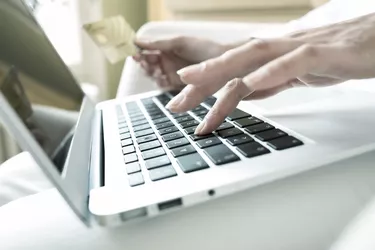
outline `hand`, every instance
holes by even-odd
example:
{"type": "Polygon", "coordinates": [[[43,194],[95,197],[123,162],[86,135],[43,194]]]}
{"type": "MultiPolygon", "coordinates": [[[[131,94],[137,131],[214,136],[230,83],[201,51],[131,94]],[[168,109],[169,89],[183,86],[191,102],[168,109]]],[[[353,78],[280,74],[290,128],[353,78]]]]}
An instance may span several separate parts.
{"type": "Polygon", "coordinates": [[[183,36],[179,37],[152,41],[136,40],[135,44],[143,50],[132,58],[139,62],[149,76],[153,77],[159,86],[160,87],[166,90],[177,89],[182,89],[185,85],[177,74],[176,72],[182,68],[219,56],[227,50],[238,46],[238,44],[228,45],[224,45],[205,39],[193,37],[185,37],[183,36]]]}
{"type": "Polygon", "coordinates": [[[345,22],[291,34],[284,37],[272,39],[255,39],[243,45],[228,51],[220,56],[185,68],[178,72],[182,81],[188,85],[178,95],[173,98],[167,106],[172,112],[184,112],[197,106],[207,97],[224,87],[223,92],[204,120],[197,128],[196,134],[207,134],[216,129],[230,112],[236,107],[241,100],[248,100],[268,97],[290,88],[298,86],[325,86],[340,83],[350,79],[359,79],[375,77],[375,13],[345,22]]]}

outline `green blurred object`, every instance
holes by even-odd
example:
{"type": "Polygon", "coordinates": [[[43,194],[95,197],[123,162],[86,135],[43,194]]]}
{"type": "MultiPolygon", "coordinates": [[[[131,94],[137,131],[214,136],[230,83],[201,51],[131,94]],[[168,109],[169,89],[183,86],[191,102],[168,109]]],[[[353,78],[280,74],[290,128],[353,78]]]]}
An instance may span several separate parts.
{"type": "MultiPolygon", "coordinates": [[[[134,30],[138,30],[141,26],[147,22],[147,0],[102,0],[102,7],[104,16],[106,17],[118,15],[123,15],[127,22],[132,26],[134,30]]],[[[107,62],[106,64],[108,76],[107,82],[108,84],[108,92],[109,98],[115,98],[120,79],[124,63],[125,62],[121,62],[113,65],[107,62]]]]}

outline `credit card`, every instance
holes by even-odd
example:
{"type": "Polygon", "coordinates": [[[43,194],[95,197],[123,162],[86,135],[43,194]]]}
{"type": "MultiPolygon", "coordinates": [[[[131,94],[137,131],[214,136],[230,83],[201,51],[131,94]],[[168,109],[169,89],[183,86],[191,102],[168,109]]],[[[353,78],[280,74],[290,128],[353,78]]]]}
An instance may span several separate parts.
{"type": "Polygon", "coordinates": [[[90,37],[100,49],[111,64],[115,64],[125,59],[126,57],[135,55],[138,50],[134,43],[135,36],[135,32],[122,15],[117,16],[109,17],[97,22],[90,23],[83,25],[83,28],[90,37]]]}

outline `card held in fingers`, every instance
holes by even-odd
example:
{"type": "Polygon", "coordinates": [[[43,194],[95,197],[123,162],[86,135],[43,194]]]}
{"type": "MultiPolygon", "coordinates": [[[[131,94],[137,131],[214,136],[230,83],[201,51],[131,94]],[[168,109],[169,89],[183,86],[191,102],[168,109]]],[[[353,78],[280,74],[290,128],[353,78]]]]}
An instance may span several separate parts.
{"type": "Polygon", "coordinates": [[[137,52],[137,48],[134,43],[135,36],[135,32],[127,22],[123,16],[119,15],[117,16],[109,17],[97,22],[90,23],[83,25],[83,28],[95,43],[99,47],[111,64],[117,63],[125,59],[126,57],[135,55],[137,52]]]}

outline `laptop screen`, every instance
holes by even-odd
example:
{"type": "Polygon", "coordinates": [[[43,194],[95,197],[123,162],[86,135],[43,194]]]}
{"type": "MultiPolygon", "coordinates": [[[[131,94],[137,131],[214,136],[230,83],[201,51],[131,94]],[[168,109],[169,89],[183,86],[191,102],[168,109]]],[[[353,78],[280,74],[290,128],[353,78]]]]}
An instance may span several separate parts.
{"type": "Polygon", "coordinates": [[[22,1],[8,0],[0,0],[0,90],[14,110],[46,153],[55,164],[60,172],[62,171],[78,117],[84,96],[83,92],[70,72],[59,56],[34,18],[28,11],[22,1]]]}

